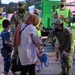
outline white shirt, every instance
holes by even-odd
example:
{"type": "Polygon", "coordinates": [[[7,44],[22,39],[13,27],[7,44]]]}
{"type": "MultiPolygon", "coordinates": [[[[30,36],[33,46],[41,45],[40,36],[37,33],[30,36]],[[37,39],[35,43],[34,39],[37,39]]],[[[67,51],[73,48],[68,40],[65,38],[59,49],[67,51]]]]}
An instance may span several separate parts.
{"type": "MultiPolygon", "coordinates": [[[[21,65],[26,65],[35,64],[36,59],[37,61],[36,55],[37,57],[36,53],[36,49],[35,45],[32,40],[30,36],[30,34],[34,34],[36,37],[38,41],[38,39],[37,35],[37,31],[35,27],[31,24],[32,25],[29,25],[22,31],[21,36],[21,43],[19,47],[18,45],[18,50],[19,56],[21,63],[21,65]]],[[[25,25],[24,22],[21,27],[21,31],[25,25]]],[[[37,40],[37,44],[38,42],[37,40]]]]}

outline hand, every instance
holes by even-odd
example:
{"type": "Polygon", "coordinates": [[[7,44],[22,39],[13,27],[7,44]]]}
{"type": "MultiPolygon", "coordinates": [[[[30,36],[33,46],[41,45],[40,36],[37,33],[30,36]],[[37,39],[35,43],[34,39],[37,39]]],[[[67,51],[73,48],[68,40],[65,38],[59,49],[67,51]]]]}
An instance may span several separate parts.
{"type": "Polygon", "coordinates": [[[64,50],[63,53],[66,57],[70,54],[64,50]]]}
{"type": "Polygon", "coordinates": [[[36,29],[39,30],[40,30],[40,28],[36,26],[36,29]]]}
{"type": "Polygon", "coordinates": [[[60,18],[62,19],[66,18],[62,15],[60,15],[60,18]]]}

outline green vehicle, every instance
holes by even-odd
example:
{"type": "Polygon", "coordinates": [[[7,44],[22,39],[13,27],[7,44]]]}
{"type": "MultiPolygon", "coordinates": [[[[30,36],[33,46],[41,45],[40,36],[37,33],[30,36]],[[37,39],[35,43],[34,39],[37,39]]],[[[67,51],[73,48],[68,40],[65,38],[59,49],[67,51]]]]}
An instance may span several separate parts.
{"type": "MultiPolygon", "coordinates": [[[[53,26],[53,13],[55,11],[55,9],[57,9],[59,7],[59,4],[60,4],[60,0],[42,0],[42,1],[39,1],[35,3],[35,8],[41,10],[41,12],[39,12],[39,17],[43,18],[44,21],[44,29],[45,31],[51,30],[53,26]]],[[[73,2],[72,3],[67,3],[67,7],[70,8],[72,10],[72,12],[74,12],[73,14],[73,22],[71,23],[71,29],[72,29],[72,32],[75,39],[75,4],[73,2]]],[[[43,32],[42,33],[43,35],[48,35],[48,34],[46,34],[46,32],[43,33],[43,32]]],[[[48,32],[47,33],[48,33],[48,32]]]]}
{"type": "Polygon", "coordinates": [[[43,18],[44,22],[44,29],[48,30],[52,29],[53,21],[53,13],[55,10],[55,9],[59,7],[60,0],[44,0],[40,1],[39,0],[36,4],[35,2],[35,8],[41,10],[41,13],[39,13],[39,16],[43,18]]]}

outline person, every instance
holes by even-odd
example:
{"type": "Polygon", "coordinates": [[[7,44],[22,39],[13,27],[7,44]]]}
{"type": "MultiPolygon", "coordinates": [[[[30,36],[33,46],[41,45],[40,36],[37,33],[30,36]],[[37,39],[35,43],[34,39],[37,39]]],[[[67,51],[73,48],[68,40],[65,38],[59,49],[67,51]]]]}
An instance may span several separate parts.
{"type": "MultiPolygon", "coordinates": [[[[58,9],[56,9],[53,16],[54,16],[54,19],[59,18],[61,18],[65,26],[70,28],[71,26],[70,22],[71,24],[73,17],[73,15],[70,9],[66,7],[66,0],[61,0],[60,3],[60,5],[58,9]]],[[[55,49],[56,53],[56,58],[55,59],[56,61],[59,60],[59,56],[58,45],[58,41],[56,37],[55,49]]]]}
{"type": "MultiPolygon", "coordinates": [[[[12,40],[13,42],[13,38],[14,32],[17,26],[23,22],[24,22],[25,18],[30,14],[27,10],[26,7],[26,2],[22,1],[20,1],[19,0],[17,9],[16,13],[13,14],[10,21],[11,25],[11,32],[10,30],[12,40]]],[[[14,53],[16,53],[15,51],[14,53]]]]}
{"type": "Polygon", "coordinates": [[[13,46],[10,40],[10,31],[9,33],[10,26],[10,22],[8,20],[4,20],[2,23],[2,26],[4,30],[1,32],[1,34],[3,41],[3,48],[1,50],[1,54],[3,58],[4,62],[4,75],[8,75],[9,70],[11,65],[11,60],[12,46],[13,46]]]}
{"type": "Polygon", "coordinates": [[[3,7],[0,7],[0,33],[1,33],[3,29],[2,24],[3,20],[5,20],[7,18],[2,16],[3,11],[3,7]]]}
{"type": "Polygon", "coordinates": [[[71,72],[71,68],[73,64],[73,60],[74,48],[74,40],[72,36],[71,30],[68,28],[64,26],[64,24],[60,18],[58,18],[54,20],[54,26],[52,30],[51,30],[49,35],[48,36],[48,37],[44,43],[44,45],[46,45],[51,42],[53,37],[54,37],[55,35],[58,40],[59,46],[59,50],[58,48],[60,56],[61,67],[62,71],[57,75],[72,75],[71,72]]]}
{"type": "Polygon", "coordinates": [[[37,49],[39,48],[36,49],[37,55],[37,60],[35,66],[36,75],[39,75],[41,71],[42,69],[43,71],[43,65],[44,63],[45,67],[48,67],[49,62],[48,64],[48,58],[46,53],[45,53],[43,48],[41,47],[43,46],[40,46],[40,50],[37,49]]]}
{"type": "Polygon", "coordinates": [[[39,75],[41,71],[42,69],[43,71],[43,61],[42,63],[39,59],[40,56],[43,56],[38,52],[42,51],[43,54],[43,50],[40,50],[36,49],[37,55],[37,60],[35,64],[35,71],[36,75],[39,75]]]}
{"type": "Polygon", "coordinates": [[[20,23],[24,22],[25,18],[30,14],[27,10],[26,6],[26,2],[22,1],[20,1],[19,0],[17,9],[16,13],[13,14],[10,21],[11,23],[11,31],[14,35],[15,28],[16,30],[17,25],[22,24],[20,23]]]}
{"type": "MultiPolygon", "coordinates": [[[[14,32],[17,26],[23,22],[25,21],[26,17],[30,14],[27,10],[26,3],[25,1],[20,1],[19,0],[17,9],[16,13],[13,14],[10,21],[11,25],[11,30],[10,34],[11,32],[11,38],[13,42],[13,40],[14,32]]],[[[14,51],[12,57],[12,58],[16,58],[18,54],[17,50],[12,50],[14,51]]]]}
{"type": "MultiPolygon", "coordinates": [[[[35,26],[38,24],[39,20],[38,16],[34,14],[30,14],[20,26],[19,30],[21,31],[25,26],[25,29],[21,32],[20,37],[20,44],[16,45],[17,46],[19,58],[22,66],[21,73],[20,75],[26,75],[28,72],[28,75],[35,75],[35,62],[37,59],[36,60],[37,55],[36,52],[36,48],[37,46],[40,50],[40,40],[37,34],[37,31],[35,26]]],[[[18,28],[16,28],[14,37],[16,37],[13,39],[17,39],[16,36],[18,28]]],[[[15,40],[14,43],[15,45],[15,40]]]]}
{"type": "Polygon", "coordinates": [[[33,15],[34,14],[36,14],[39,18],[39,21],[36,27],[38,32],[38,35],[41,39],[42,36],[41,31],[43,31],[43,19],[39,17],[38,10],[39,11],[38,9],[34,9],[33,15]]]}

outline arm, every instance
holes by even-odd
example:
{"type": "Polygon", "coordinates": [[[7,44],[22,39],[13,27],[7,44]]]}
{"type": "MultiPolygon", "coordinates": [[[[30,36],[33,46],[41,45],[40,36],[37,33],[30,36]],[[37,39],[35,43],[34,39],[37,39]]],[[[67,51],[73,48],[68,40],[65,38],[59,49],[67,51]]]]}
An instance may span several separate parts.
{"type": "Polygon", "coordinates": [[[47,38],[44,43],[44,45],[48,45],[53,39],[54,35],[55,37],[56,32],[54,28],[53,28],[49,34],[47,38]]]}
{"type": "Polygon", "coordinates": [[[70,9],[69,12],[69,17],[67,18],[64,17],[64,21],[68,23],[71,23],[73,18],[73,15],[70,9]]]}
{"type": "Polygon", "coordinates": [[[41,51],[37,50],[36,49],[37,53],[37,56],[40,57],[44,54],[44,50],[41,54],[39,52],[41,51]]]}
{"type": "Polygon", "coordinates": [[[11,23],[11,31],[14,35],[14,33],[16,26],[16,21],[15,14],[13,14],[10,21],[11,23]]]}
{"type": "Polygon", "coordinates": [[[5,34],[3,37],[4,39],[4,43],[9,46],[13,46],[13,45],[10,41],[10,34],[6,33],[5,34]]]}
{"type": "Polygon", "coordinates": [[[38,37],[33,34],[30,35],[30,36],[32,40],[36,47],[40,48],[40,42],[38,38],[38,37]]]}
{"type": "Polygon", "coordinates": [[[7,41],[4,42],[4,43],[9,46],[13,46],[13,44],[7,41]]]}

